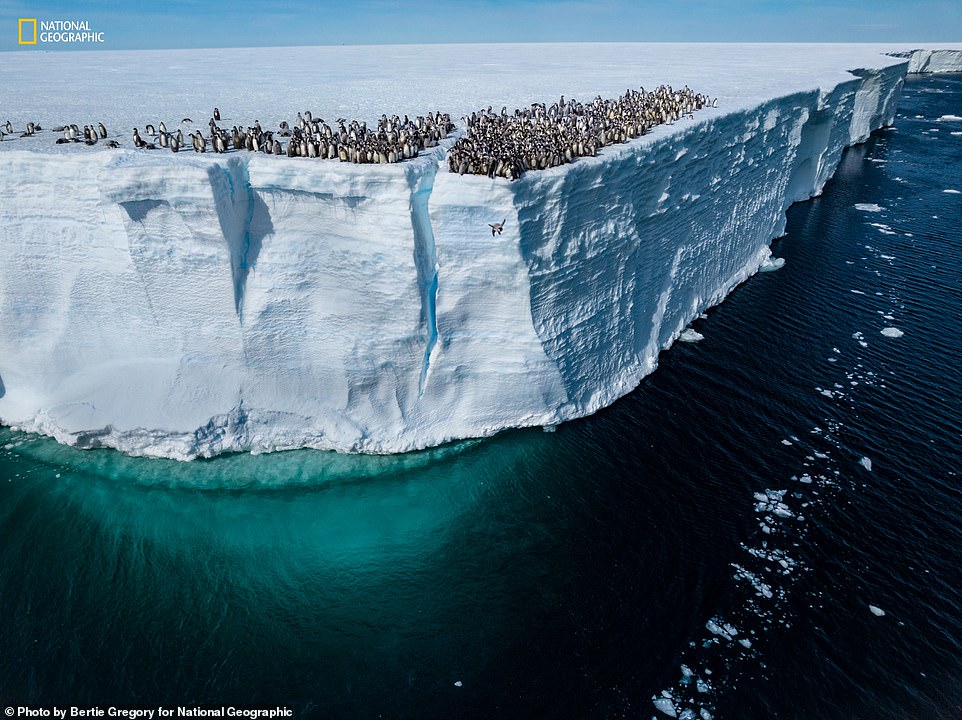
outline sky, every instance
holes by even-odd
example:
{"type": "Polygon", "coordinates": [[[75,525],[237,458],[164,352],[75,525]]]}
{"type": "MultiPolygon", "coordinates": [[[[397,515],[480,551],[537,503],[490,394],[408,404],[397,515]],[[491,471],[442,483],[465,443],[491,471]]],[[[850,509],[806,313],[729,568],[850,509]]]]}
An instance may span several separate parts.
{"type": "MultiPolygon", "coordinates": [[[[360,44],[646,41],[798,42],[962,42],[962,0],[611,0],[469,0],[461,3],[444,0],[288,0],[282,3],[269,0],[151,0],[103,0],[38,2],[34,0],[0,0],[0,51],[47,51],[360,44]],[[91,32],[100,34],[103,42],[49,41],[38,23],[59,20],[86,21],[91,32]],[[19,18],[37,19],[38,45],[20,45],[19,18]]],[[[33,24],[25,25],[24,36],[32,40],[33,24]]]]}

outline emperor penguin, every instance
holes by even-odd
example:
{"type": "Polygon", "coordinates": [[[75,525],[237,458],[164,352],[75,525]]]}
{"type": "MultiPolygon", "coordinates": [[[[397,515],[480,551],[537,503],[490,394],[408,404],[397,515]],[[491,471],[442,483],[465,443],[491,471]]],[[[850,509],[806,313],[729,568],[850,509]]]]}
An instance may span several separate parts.
{"type": "Polygon", "coordinates": [[[506,221],[506,218],[499,223],[489,224],[489,227],[491,227],[492,236],[501,235],[504,225],[506,221]]]}
{"type": "Polygon", "coordinates": [[[98,134],[101,139],[105,139],[107,136],[107,132],[105,126],[102,122],[98,122],[98,134]]]}
{"type": "Polygon", "coordinates": [[[219,108],[215,107],[214,106],[213,115],[213,119],[216,121],[220,121],[221,119],[219,108]]]}

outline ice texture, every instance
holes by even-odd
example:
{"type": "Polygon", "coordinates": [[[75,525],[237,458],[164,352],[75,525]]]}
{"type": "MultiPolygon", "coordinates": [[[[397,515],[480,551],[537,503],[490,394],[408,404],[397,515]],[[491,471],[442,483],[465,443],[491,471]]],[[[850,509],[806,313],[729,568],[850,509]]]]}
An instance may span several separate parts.
{"type": "Polygon", "coordinates": [[[597,411],[633,389],[691,322],[770,260],[769,242],[783,233],[789,204],[819,193],[847,147],[892,121],[907,68],[962,68],[962,51],[895,58],[875,46],[705,45],[535,46],[497,53],[491,46],[368,48],[365,62],[327,90],[248,81],[273,57],[318,58],[317,88],[330,79],[335,48],[156,52],[143,60],[155,66],[205,67],[197,78],[176,71],[164,86],[157,73],[112,73],[71,92],[89,63],[122,63],[135,53],[8,54],[0,105],[16,109],[15,124],[106,121],[112,131],[146,122],[233,107],[231,121],[272,125],[308,108],[327,119],[440,109],[459,116],[486,105],[516,107],[565,95],[586,100],[668,81],[719,97],[719,106],[563,167],[526,174],[516,182],[450,174],[440,146],[400,165],[368,166],[240,153],[220,156],[52,145],[52,135],[0,142],[0,421],[82,447],[111,446],[132,454],[188,459],[231,451],[264,451],[301,447],[382,453],[406,451],[519,426],[550,426],[597,411]],[[415,68],[438,75],[435,82],[411,82],[415,68]],[[487,224],[504,219],[504,233],[492,238],[487,224]],[[207,77],[219,77],[216,98],[207,77]],[[356,103],[331,99],[335,90],[356,103]]]}
{"type": "Polygon", "coordinates": [[[785,259],[783,258],[768,257],[759,265],[759,272],[772,272],[782,268],[785,264],[785,259]]]}

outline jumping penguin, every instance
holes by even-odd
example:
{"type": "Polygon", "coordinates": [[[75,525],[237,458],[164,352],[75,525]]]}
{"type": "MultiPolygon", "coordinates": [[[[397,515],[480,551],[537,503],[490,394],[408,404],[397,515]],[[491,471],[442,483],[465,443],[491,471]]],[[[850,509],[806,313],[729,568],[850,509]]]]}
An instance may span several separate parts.
{"type": "Polygon", "coordinates": [[[491,231],[492,237],[496,235],[501,235],[506,218],[499,223],[489,224],[492,230],[491,231]]]}

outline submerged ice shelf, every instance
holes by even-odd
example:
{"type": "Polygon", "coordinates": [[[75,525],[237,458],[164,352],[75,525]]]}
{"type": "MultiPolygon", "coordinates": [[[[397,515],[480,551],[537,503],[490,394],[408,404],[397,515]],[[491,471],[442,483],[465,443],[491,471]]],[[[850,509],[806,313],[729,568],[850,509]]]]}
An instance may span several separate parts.
{"type": "MultiPolygon", "coordinates": [[[[848,46],[797,67],[812,51],[775,46],[720,50],[715,46],[640,46],[667,66],[700,51],[703,75],[688,78],[721,98],[718,107],[568,166],[527,174],[515,182],[447,173],[442,146],[396,166],[361,166],[237,153],[225,156],[52,148],[6,142],[0,151],[0,421],[84,447],[107,445],[130,453],[186,459],[229,451],[311,447],[368,452],[400,452],[519,426],[552,425],[594,412],[633,389],[698,313],[721,300],[769,259],[768,243],[783,232],[787,206],[821,192],[845,148],[892,121],[902,80],[910,66],[962,69],[962,51],[893,58],[874,48],[848,46]],[[780,66],[739,92],[745,55],[780,66]],[[507,218],[502,235],[492,237],[487,224],[507,218]]],[[[598,77],[586,71],[559,89],[569,96],[598,77]]],[[[452,116],[486,103],[458,96],[452,116]]],[[[624,46],[599,46],[595,53],[621,54],[624,46]]]]}

